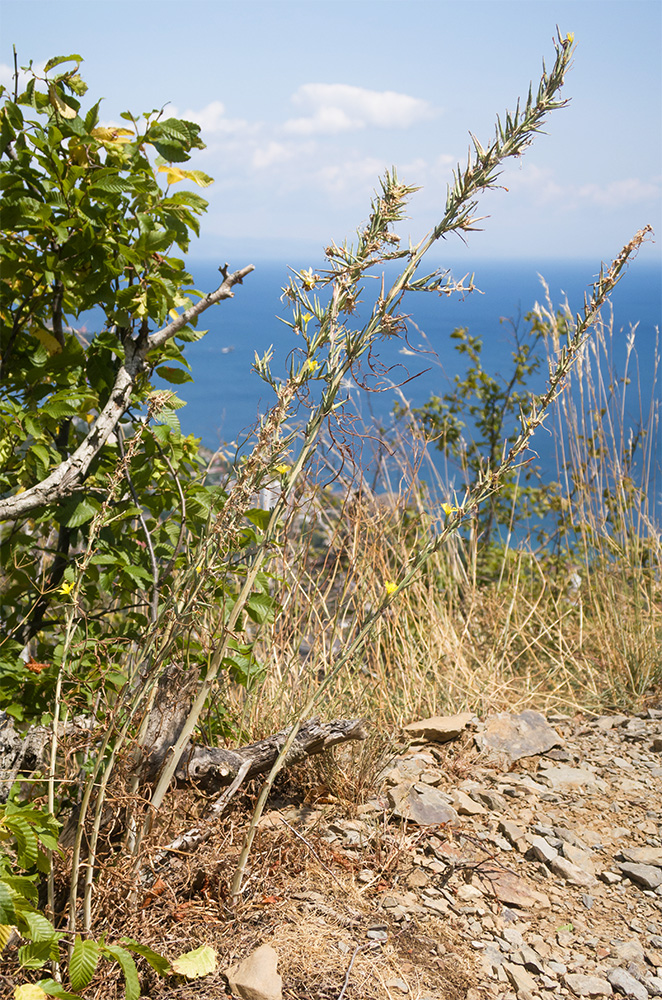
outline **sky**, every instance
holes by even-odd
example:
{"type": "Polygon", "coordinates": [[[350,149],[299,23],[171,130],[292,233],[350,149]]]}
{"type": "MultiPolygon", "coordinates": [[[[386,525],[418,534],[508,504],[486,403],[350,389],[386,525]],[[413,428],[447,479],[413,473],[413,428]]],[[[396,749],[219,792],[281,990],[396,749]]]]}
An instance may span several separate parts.
{"type": "Polygon", "coordinates": [[[572,102],[554,113],[523,159],[509,163],[500,180],[506,190],[489,191],[480,202],[483,230],[469,235],[466,247],[457,237],[442,250],[458,262],[473,259],[610,259],[643,225],[652,224],[657,237],[640,252],[641,260],[659,261],[662,230],[662,4],[657,0],[351,0],[243,2],[215,0],[1,0],[0,11],[0,83],[10,83],[13,43],[21,65],[75,52],[81,54],[90,103],[103,95],[102,120],[118,123],[121,110],[146,111],[168,104],[167,113],[200,122],[207,148],[196,152],[191,165],[215,177],[215,185],[204,192],[211,205],[192,255],[242,264],[250,257],[279,259],[317,253],[332,240],[343,242],[365,221],[380,174],[394,165],[403,181],[423,188],[413,198],[399,234],[417,241],[440,219],[453,166],[466,158],[470,131],[485,144],[492,138],[495,119],[538,81],[543,57],[551,67],[557,25],[563,35],[573,31],[578,49],[562,95],[572,102]]]}

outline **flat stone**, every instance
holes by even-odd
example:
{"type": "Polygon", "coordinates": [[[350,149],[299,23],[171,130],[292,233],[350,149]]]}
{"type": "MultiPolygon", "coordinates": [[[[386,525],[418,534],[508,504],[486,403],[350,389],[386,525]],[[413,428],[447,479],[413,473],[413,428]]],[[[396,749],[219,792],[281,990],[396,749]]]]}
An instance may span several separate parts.
{"type": "Polygon", "coordinates": [[[493,896],[508,906],[513,906],[519,909],[529,909],[535,907],[549,909],[551,905],[549,898],[546,894],[535,889],[524,880],[515,875],[501,869],[491,869],[481,866],[481,872],[484,877],[483,887],[486,895],[493,896]]]}
{"type": "Polygon", "coordinates": [[[477,744],[481,750],[493,750],[512,762],[521,758],[541,754],[563,743],[562,739],[541,714],[532,710],[526,710],[519,714],[499,713],[487,717],[484,730],[475,737],[477,744]]]}
{"type": "Polygon", "coordinates": [[[621,882],[623,877],[620,873],[616,873],[612,871],[606,870],[601,872],[600,872],[598,876],[601,881],[610,886],[616,885],[621,882]]]}
{"type": "Polygon", "coordinates": [[[595,873],[596,868],[594,859],[590,853],[569,843],[564,843],[562,850],[564,857],[572,863],[583,870],[591,874],[595,873]]]}
{"type": "Polygon", "coordinates": [[[460,815],[478,815],[486,813],[483,805],[472,798],[464,792],[458,789],[454,789],[451,794],[453,806],[460,815]]]}
{"type": "Polygon", "coordinates": [[[651,865],[628,863],[619,863],[618,868],[634,882],[646,889],[655,890],[658,886],[662,885],[662,870],[651,865]]]}
{"type": "Polygon", "coordinates": [[[525,839],[525,830],[512,821],[506,820],[499,821],[498,829],[515,848],[521,853],[525,853],[529,846],[525,839]]]}
{"type": "Polygon", "coordinates": [[[662,978],[658,976],[646,976],[644,983],[650,996],[657,997],[662,997],[662,978]]]}
{"type": "Polygon", "coordinates": [[[536,776],[555,791],[565,791],[582,789],[587,792],[606,792],[609,786],[604,780],[598,777],[592,772],[585,769],[566,766],[550,766],[542,762],[536,776]]]}
{"type": "Polygon", "coordinates": [[[450,716],[438,716],[432,717],[408,724],[403,731],[411,738],[443,743],[458,738],[466,728],[469,723],[474,717],[472,713],[462,713],[450,716]]]}
{"type": "Polygon", "coordinates": [[[662,848],[643,847],[641,848],[622,848],[618,854],[627,862],[636,863],[658,867],[662,867],[662,848]]]}
{"type": "Polygon", "coordinates": [[[628,722],[628,717],[623,715],[611,715],[607,716],[603,716],[597,719],[594,724],[595,726],[605,732],[609,731],[614,728],[622,725],[628,722]]]}
{"type": "Polygon", "coordinates": [[[479,787],[470,790],[470,797],[476,801],[485,805],[489,809],[496,812],[504,812],[507,808],[507,803],[505,798],[500,793],[484,788],[479,787]]]}
{"type": "Polygon", "coordinates": [[[595,885],[597,881],[593,874],[585,871],[565,858],[558,856],[549,863],[549,869],[571,884],[586,887],[590,887],[595,885]]]}
{"type": "Polygon", "coordinates": [[[547,841],[543,836],[535,836],[530,838],[532,852],[538,860],[548,863],[558,858],[558,853],[547,841]]]}
{"type": "Polygon", "coordinates": [[[522,965],[518,965],[511,962],[504,962],[503,967],[508,978],[519,994],[523,991],[527,991],[532,992],[536,990],[537,985],[533,977],[522,965]]]}
{"type": "Polygon", "coordinates": [[[595,976],[576,973],[566,973],[563,977],[563,982],[576,996],[583,997],[594,997],[613,996],[612,986],[608,980],[595,976]]]}
{"type": "Polygon", "coordinates": [[[278,953],[268,944],[263,944],[241,962],[226,969],[224,974],[228,980],[231,991],[244,1000],[282,1000],[282,977],[277,973],[278,953]]]}
{"type": "Polygon", "coordinates": [[[647,988],[636,980],[630,973],[625,970],[620,968],[610,970],[606,975],[610,983],[617,992],[623,994],[636,1000],[648,1000],[649,994],[647,988]]]}
{"type": "Polygon", "coordinates": [[[430,786],[414,785],[404,783],[388,789],[388,798],[395,816],[422,826],[445,824],[450,823],[456,825],[459,820],[457,812],[446,800],[442,793],[430,786]]]}

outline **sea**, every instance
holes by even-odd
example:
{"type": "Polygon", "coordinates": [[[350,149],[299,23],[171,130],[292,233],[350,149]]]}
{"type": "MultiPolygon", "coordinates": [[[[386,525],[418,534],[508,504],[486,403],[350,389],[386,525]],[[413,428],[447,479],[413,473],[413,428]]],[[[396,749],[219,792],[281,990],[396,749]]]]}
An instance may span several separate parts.
{"type": "MultiPolygon", "coordinates": [[[[393,411],[396,401],[420,408],[431,396],[450,390],[455,375],[463,373],[467,363],[454,349],[451,333],[460,326],[483,341],[482,362],[488,373],[509,379],[515,331],[521,336],[529,326],[525,318],[537,301],[545,305],[548,295],[555,308],[567,303],[576,314],[597,275],[596,261],[509,261],[477,261],[473,270],[475,292],[447,297],[432,293],[409,293],[402,306],[407,318],[405,338],[380,339],[370,365],[345,389],[346,409],[358,415],[368,428],[374,423],[386,429],[394,422],[393,411]]],[[[254,262],[256,268],[235,291],[235,296],[206,311],[198,326],[209,331],[204,338],[185,347],[193,381],[175,388],[187,405],[178,411],[183,432],[195,434],[209,449],[245,444],[258,419],[274,402],[273,390],[254,371],[255,356],[273,350],[272,369],[275,376],[284,376],[290,354],[299,346],[299,339],[285,323],[291,312],[281,293],[291,274],[287,262],[271,260],[233,261],[233,268],[254,262]]],[[[659,414],[662,392],[658,370],[659,334],[662,324],[662,273],[658,265],[634,260],[612,293],[613,327],[609,378],[622,376],[628,354],[628,340],[634,328],[634,348],[628,361],[628,375],[632,380],[626,392],[625,424],[635,432],[640,421],[640,399],[659,414]]],[[[217,263],[189,258],[187,264],[197,289],[212,291],[220,282],[217,263]]],[[[361,304],[353,320],[359,327],[380,288],[378,277],[365,278],[361,304]]],[[[654,447],[657,469],[651,469],[648,487],[662,490],[660,442],[654,447]]],[[[553,442],[542,440],[536,444],[542,465],[553,466],[553,442]]],[[[530,387],[538,392],[545,387],[546,364],[530,387]]],[[[467,273],[465,264],[449,270],[456,279],[467,273]]],[[[656,498],[657,513],[662,515],[662,494],[656,498]]]]}

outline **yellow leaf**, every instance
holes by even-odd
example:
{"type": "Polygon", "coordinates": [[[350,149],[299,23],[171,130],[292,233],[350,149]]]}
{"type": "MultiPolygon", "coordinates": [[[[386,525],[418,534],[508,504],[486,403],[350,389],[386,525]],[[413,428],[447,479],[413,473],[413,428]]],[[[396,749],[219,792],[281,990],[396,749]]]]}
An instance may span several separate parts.
{"type": "Polygon", "coordinates": [[[198,170],[185,171],[187,179],[191,180],[199,186],[204,188],[209,186],[214,183],[214,179],[202,171],[198,170]]]}
{"type": "Polygon", "coordinates": [[[50,356],[62,352],[62,346],[53,335],[53,334],[46,330],[37,328],[31,330],[32,335],[46,348],[50,356]]]}
{"type": "Polygon", "coordinates": [[[166,174],[168,184],[173,184],[183,180],[190,180],[202,187],[207,187],[213,183],[213,178],[201,171],[197,170],[186,170],[176,167],[165,165],[158,167],[158,171],[166,174]]]}
{"type": "Polygon", "coordinates": [[[51,104],[58,112],[62,118],[69,119],[74,119],[77,115],[77,111],[65,103],[58,94],[55,86],[51,85],[49,88],[49,99],[51,104]]]}
{"type": "Polygon", "coordinates": [[[11,925],[0,924],[0,952],[5,948],[15,928],[11,925]]]}
{"type": "Polygon", "coordinates": [[[41,988],[41,987],[35,984],[26,984],[15,987],[14,993],[14,1000],[43,1000],[47,996],[41,988]]]}
{"type": "Polygon", "coordinates": [[[167,184],[173,184],[185,179],[187,175],[187,172],[179,168],[161,165],[163,166],[159,166],[158,171],[166,174],[167,184]]]}
{"type": "Polygon", "coordinates": [[[184,954],[172,962],[172,971],[189,979],[193,979],[201,977],[215,971],[217,966],[217,959],[215,951],[210,946],[202,946],[199,948],[184,954]]]}
{"type": "Polygon", "coordinates": [[[90,134],[94,137],[103,142],[114,143],[126,143],[132,141],[135,134],[133,131],[123,128],[106,127],[98,126],[93,129],[90,134]]]}

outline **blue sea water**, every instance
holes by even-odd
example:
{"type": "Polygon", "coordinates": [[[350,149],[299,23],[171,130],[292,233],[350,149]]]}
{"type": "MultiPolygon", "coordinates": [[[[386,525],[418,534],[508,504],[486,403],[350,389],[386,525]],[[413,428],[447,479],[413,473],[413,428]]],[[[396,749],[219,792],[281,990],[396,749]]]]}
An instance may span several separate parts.
{"type": "MultiPolygon", "coordinates": [[[[596,274],[596,262],[477,261],[474,280],[479,291],[462,298],[419,293],[408,296],[404,308],[409,317],[406,343],[397,338],[381,341],[377,352],[391,382],[404,384],[401,391],[414,407],[422,405],[432,394],[444,392],[462,365],[449,334],[461,325],[484,341],[483,363],[488,372],[509,375],[513,325],[526,328],[524,317],[538,301],[546,301],[540,275],[546,279],[553,304],[560,306],[566,297],[573,313],[579,310],[596,274]],[[410,353],[420,345],[422,353],[410,353]]],[[[196,434],[208,448],[217,448],[221,442],[239,442],[248,435],[256,420],[273,402],[273,392],[252,369],[254,358],[273,346],[272,370],[277,376],[285,373],[288,354],[299,345],[296,336],[281,320],[289,317],[288,306],[281,301],[281,290],[289,275],[287,264],[273,261],[254,261],[256,268],[235,291],[235,298],[222,302],[203,315],[200,326],[210,331],[201,341],[187,346],[186,355],[191,365],[193,382],[176,388],[188,405],[179,411],[183,432],[196,434]]],[[[614,318],[613,365],[617,373],[622,372],[626,355],[626,338],[632,324],[637,324],[635,343],[638,361],[639,391],[629,395],[661,403],[659,383],[653,384],[658,333],[662,325],[662,276],[657,266],[634,261],[612,294],[614,318]]],[[[395,391],[369,392],[356,387],[351,391],[348,405],[357,410],[368,423],[372,417],[388,424],[397,397],[395,391]]],[[[207,261],[188,261],[197,288],[210,291],[220,283],[217,267],[207,261]]],[[[365,309],[378,289],[377,280],[365,279],[365,309]]],[[[541,441],[542,466],[551,461],[552,443],[541,441]]],[[[545,380],[544,367],[533,389],[542,390],[545,380]]],[[[637,416],[634,412],[625,418],[636,427],[637,416]]],[[[451,268],[455,278],[465,273],[451,268]]],[[[373,377],[373,389],[379,382],[373,377]]]]}

